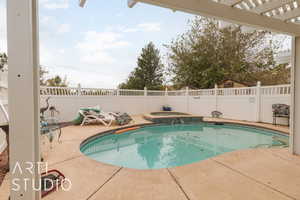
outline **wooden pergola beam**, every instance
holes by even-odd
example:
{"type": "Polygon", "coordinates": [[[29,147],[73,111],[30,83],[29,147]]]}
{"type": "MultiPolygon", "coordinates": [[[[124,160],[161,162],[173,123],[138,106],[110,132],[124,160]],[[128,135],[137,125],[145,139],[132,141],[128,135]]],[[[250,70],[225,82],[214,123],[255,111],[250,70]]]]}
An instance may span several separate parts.
{"type": "Polygon", "coordinates": [[[210,0],[156,0],[137,0],[137,1],[171,9],[176,10],[187,12],[193,14],[209,17],[212,17],[221,20],[229,21],[229,22],[255,27],[261,29],[266,29],[271,31],[278,32],[295,36],[300,36],[300,26],[292,23],[288,23],[283,21],[279,19],[276,19],[241,9],[235,8],[221,3],[217,3],[210,0]]]}

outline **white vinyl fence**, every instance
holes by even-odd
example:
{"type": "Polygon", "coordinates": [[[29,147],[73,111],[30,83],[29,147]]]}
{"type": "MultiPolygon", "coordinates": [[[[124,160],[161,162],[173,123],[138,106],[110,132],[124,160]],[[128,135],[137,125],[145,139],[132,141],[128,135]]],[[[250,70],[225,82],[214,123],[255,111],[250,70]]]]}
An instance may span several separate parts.
{"type": "MultiPolygon", "coordinates": [[[[194,90],[190,90],[187,88],[183,90],[171,91],[135,90],[107,89],[83,88],[71,88],[45,87],[41,88],[41,106],[45,106],[45,99],[50,96],[50,104],[56,107],[61,112],[61,121],[70,121],[76,117],[79,108],[84,107],[100,106],[105,111],[115,111],[126,112],[130,114],[142,114],[161,110],[162,105],[168,105],[172,107],[174,111],[185,112],[205,116],[210,116],[212,111],[217,110],[223,112],[223,118],[272,123],[272,104],[282,103],[290,105],[291,101],[290,97],[291,91],[290,85],[262,86],[259,83],[256,87],[234,88],[221,88],[194,90]]],[[[287,124],[287,119],[278,119],[279,123],[287,124]]]]}

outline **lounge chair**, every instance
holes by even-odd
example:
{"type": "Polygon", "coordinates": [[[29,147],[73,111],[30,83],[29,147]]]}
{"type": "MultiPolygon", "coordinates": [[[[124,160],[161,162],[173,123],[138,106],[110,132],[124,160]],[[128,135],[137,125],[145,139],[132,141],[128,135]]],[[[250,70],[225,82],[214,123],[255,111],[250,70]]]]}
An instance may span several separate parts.
{"type": "Polygon", "coordinates": [[[219,111],[214,111],[212,112],[211,113],[212,117],[215,118],[219,118],[224,114],[219,111]]]}
{"type": "Polygon", "coordinates": [[[98,112],[91,110],[88,111],[80,109],[79,112],[79,114],[83,116],[83,119],[81,125],[82,126],[86,124],[92,123],[99,122],[106,126],[110,126],[115,119],[115,117],[118,115],[115,113],[109,112],[109,113],[101,111],[98,112]]]}

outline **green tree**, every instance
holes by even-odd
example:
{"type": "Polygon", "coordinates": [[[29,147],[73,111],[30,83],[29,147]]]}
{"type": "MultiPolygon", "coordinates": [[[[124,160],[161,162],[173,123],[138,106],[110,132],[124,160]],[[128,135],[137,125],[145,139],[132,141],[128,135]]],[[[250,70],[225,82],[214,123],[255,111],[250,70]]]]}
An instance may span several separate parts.
{"type": "Polygon", "coordinates": [[[40,77],[40,85],[42,86],[46,86],[47,85],[46,81],[46,77],[45,77],[49,72],[46,70],[41,66],[40,67],[40,71],[39,69],[40,77]]]}
{"type": "Polygon", "coordinates": [[[282,64],[275,66],[276,67],[264,71],[258,72],[257,72],[253,75],[255,76],[257,80],[261,81],[262,85],[271,85],[286,84],[290,84],[291,80],[291,68],[286,66],[288,65],[286,64],[282,64]]]}
{"type": "Polygon", "coordinates": [[[164,79],[163,74],[164,66],[161,61],[161,58],[159,50],[155,48],[155,45],[151,42],[145,46],[142,50],[142,52],[138,59],[137,63],[137,67],[135,68],[133,72],[131,72],[126,82],[119,85],[119,88],[124,89],[144,89],[144,87],[155,90],[156,89],[160,89],[163,87],[163,83],[164,79]]]}
{"type": "Polygon", "coordinates": [[[51,78],[46,81],[46,85],[52,87],[67,87],[68,85],[66,76],[63,80],[60,76],[56,75],[55,77],[51,78]]]}
{"type": "Polygon", "coordinates": [[[169,67],[169,71],[173,77],[172,81],[175,87],[180,88],[187,86],[194,88],[212,88],[215,83],[219,83],[227,79],[230,79],[242,82],[253,83],[257,81],[256,73],[263,71],[270,70],[275,64],[273,55],[277,45],[270,40],[271,32],[259,31],[246,32],[242,30],[241,26],[234,25],[223,28],[219,28],[219,23],[215,20],[197,17],[191,21],[191,29],[176,39],[172,41],[170,45],[165,45],[168,49],[169,67]]]}
{"type": "Polygon", "coordinates": [[[7,57],[6,53],[0,53],[0,69],[1,69],[5,68],[3,67],[7,65],[8,59],[8,55],[7,57]]]}
{"type": "Polygon", "coordinates": [[[57,75],[51,78],[47,78],[46,76],[49,72],[48,71],[43,68],[45,67],[40,66],[40,85],[42,86],[59,87],[67,87],[68,85],[67,78],[66,76],[63,80],[59,75],[57,75]]]}

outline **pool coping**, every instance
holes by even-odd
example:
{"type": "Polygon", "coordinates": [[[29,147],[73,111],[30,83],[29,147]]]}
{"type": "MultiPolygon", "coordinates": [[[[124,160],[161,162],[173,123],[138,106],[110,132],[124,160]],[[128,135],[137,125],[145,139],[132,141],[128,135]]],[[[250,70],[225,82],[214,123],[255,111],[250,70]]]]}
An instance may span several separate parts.
{"type": "Polygon", "coordinates": [[[230,119],[224,119],[220,118],[213,120],[205,120],[205,118],[204,118],[203,122],[211,123],[215,123],[220,122],[226,124],[233,124],[238,125],[251,126],[253,127],[265,129],[281,133],[285,135],[290,135],[290,131],[288,130],[279,130],[278,127],[268,126],[266,126],[266,123],[254,122],[243,121],[239,121],[233,120],[235,121],[230,121],[230,119]]]}
{"type": "Polygon", "coordinates": [[[177,118],[203,118],[203,116],[190,114],[190,113],[181,112],[167,111],[162,111],[158,112],[151,112],[154,113],[161,113],[159,112],[164,113],[164,112],[167,113],[181,113],[178,115],[152,115],[151,113],[147,113],[143,115],[144,119],[145,119],[149,121],[151,119],[160,119],[177,118]]]}

